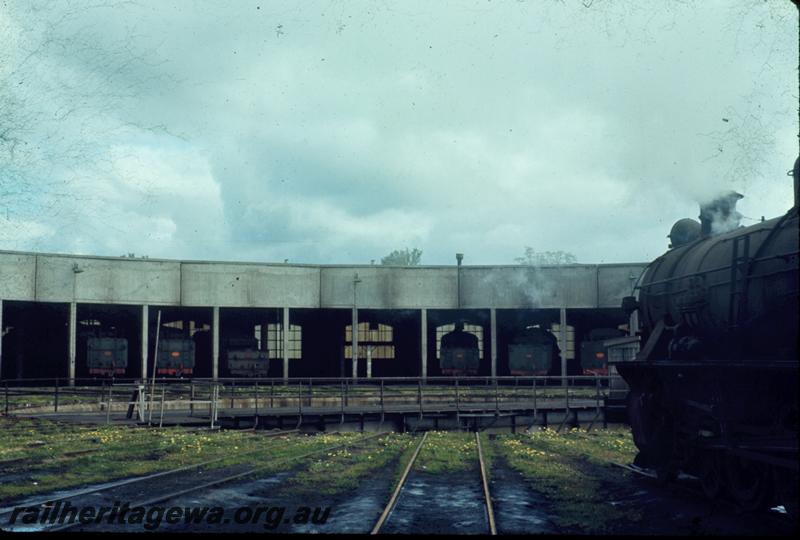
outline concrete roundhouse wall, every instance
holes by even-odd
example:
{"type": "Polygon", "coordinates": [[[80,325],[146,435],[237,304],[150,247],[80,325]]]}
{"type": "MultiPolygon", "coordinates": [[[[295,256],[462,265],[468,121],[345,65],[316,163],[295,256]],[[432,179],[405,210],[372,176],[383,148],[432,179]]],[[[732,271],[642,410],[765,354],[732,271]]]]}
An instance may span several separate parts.
{"type": "MultiPolygon", "coordinates": [[[[0,251],[0,299],[41,302],[82,302],[89,303],[229,307],[347,308],[353,307],[353,277],[358,273],[357,304],[359,308],[386,309],[457,309],[459,302],[458,269],[454,266],[389,267],[370,265],[339,266],[182,261],[41,254],[0,251]]],[[[632,287],[645,267],[644,263],[600,265],[575,265],[556,267],[493,266],[463,266],[460,272],[460,306],[465,309],[513,308],[528,309],[561,308],[619,308],[622,297],[631,293],[632,287]]]]}

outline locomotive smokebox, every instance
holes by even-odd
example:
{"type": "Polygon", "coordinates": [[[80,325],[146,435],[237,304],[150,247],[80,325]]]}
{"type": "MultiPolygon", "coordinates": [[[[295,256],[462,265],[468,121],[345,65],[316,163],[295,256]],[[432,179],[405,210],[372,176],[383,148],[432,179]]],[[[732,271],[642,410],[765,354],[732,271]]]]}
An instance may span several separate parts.
{"type": "Polygon", "coordinates": [[[701,228],[700,233],[702,237],[706,237],[720,234],[731,231],[739,227],[740,223],[741,215],[735,208],[736,204],[744,195],[731,191],[705,204],[702,204],[700,208],[700,217],[701,228]]]}

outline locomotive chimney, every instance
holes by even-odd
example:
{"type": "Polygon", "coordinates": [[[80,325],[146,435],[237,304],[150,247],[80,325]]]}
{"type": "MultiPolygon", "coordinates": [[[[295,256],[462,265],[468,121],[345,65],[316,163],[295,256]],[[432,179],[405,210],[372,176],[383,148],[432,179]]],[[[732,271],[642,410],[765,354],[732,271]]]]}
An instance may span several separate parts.
{"type": "Polygon", "coordinates": [[[700,208],[701,236],[706,237],[713,235],[724,233],[739,227],[741,215],[735,208],[736,204],[744,195],[731,191],[705,204],[701,204],[700,208]]]}

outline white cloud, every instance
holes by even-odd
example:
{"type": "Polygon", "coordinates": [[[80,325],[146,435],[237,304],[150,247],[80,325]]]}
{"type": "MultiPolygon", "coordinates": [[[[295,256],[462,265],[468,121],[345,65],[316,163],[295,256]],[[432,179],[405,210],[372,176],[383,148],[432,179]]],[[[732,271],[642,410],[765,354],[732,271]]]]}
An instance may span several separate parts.
{"type": "Polygon", "coordinates": [[[36,221],[0,216],[0,243],[5,249],[18,250],[22,250],[29,249],[33,246],[38,246],[44,240],[53,237],[55,233],[55,229],[45,224],[36,221]]]}
{"type": "MultiPolygon", "coordinates": [[[[678,218],[697,215],[696,201],[729,187],[743,191],[742,212],[757,217],[784,212],[791,182],[783,176],[796,155],[796,100],[796,63],[796,51],[772,36],[797,37],[794,7],[738,9],[715,3],[668,4],[650,9],[625,1],[592,5],[531,2],[362,4],[319,2],[262,5],[259,11],[249,4],[121,5],[114,9],[70,10],[82,44],[141,55],[129,63],[99,62],[91,47],[55,50],[35,60],[45,91],[25,104],[38,112],[64,109],[70,95],[51,91],[63,82],[87,81],[77,115],[57,125],[58,149],[70,149],[74,141],[88,141],[80,153],[53,166],[56,180],[69,180],[73,188],[56,215],[16,213],[33,232],[13,245],[112,254],[134,252],[166,257],[283,260],[330,263],[365,262],[404,246],[423,248],[423,263],[450,263],[455,250],[470,250],[470,263],[510,263],[526,247],[574,252],[581,262],[641,260],[662,252],[669,227],[678,218]]],[[[19,29],[21,10],[0,8],[0,30],[9,19],[19,29]]],[[[38,10],[38,16],[54,13],[66,2],[38,10]]],[[[23,41],[39,34],[17,33],[23,41]]]]}
{"type": "Polygon", "coordinates": [[[149,256],[189,258],[196,256],[198,245],[202,245],[205,252],[223,255],[222,247],[227,233],[219,187],[212,175],[206,160],[191,147],[178,147],[168,142],[151,140],[151,145],[132,145],[116,146],[109,149],[109,166],[103,175],[93,176],[92,181],[73,186],[74,201],[66,201],[77,216],[59,229],[61,238],[52,240],[65,247],[59,250],[117,255],[133,252],[149,256]]]}

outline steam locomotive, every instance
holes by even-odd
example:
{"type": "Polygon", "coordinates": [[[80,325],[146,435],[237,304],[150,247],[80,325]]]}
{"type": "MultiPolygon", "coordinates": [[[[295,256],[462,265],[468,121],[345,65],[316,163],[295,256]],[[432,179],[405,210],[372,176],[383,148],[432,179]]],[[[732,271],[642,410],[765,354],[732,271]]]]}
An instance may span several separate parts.
{"type": "Polygon", "coordinates": [[[606,376],[609,374],[608,367],[608,349],[604,342],[607,340],[625,336],[625,332],[615,328],[598,328],[590,331],[586,338],[581,342],[580,353],[580,362],[583,375],[606,376]]]}
{"type": "MultiPolygon", "coordinates": [[[[529,326],[514,336],[508,346],[509,371],[512,376],[561,376],[561,363],[560,350],[556,336],[548,330],[535,325],[529,326]]],[[[479,366],[479,354],[478,339],[474,334],[463,331],[463,323],[459,323],[453,331],[443,336],[441,344],[440,367],[443,375],[477,375],[479,366]]],[[[591,331],[582,343],[580,362],[571,360],[567,361],[567,375],[608,375],[606,340],[624,335],[621,330],[610,328],[599,328],[591,331]]]]}
{"type": "Polygon", "coordinates": [[[258,349],[258,341],[254,338],[232,338],[227,341],[225,349],[225,358],[229,373],[234,376],[249,377],[267,377],[269,373],[269,353],[258,349]]]}
{"type": "Polygon", "coordinates": [[[477,375],[480,361],[479,355],[478,338],[474,334],[464,331],[463,321],[455,324],[454,330],[441,337],[440,368],[443,375],[450,376],[477,375]]]}
{"type": "Polygon", "coordinates": [[[89,374],[93,376],[101,376],[105,377],[124,376],[128,363],[128,354],[127,339],[116,337],[97,337],[93,336],[86,338],[87,346],[87,365],[89,374]]]}
{"type": "MultiPolygon", "coordinates": [[[[158,355],[156,363],[156,375],[161,376],[173,376],[177,377],[192,376],[195,370],[196,348],[195,340],[186,336],[182,331],[166,327],[162,327],[158,345],[158,355]]],[[[124,338],[100,334],[86,337],[87,348],[86,365],[91,376],[112,377],[124,377],[128,366],[128,341],[124,338]]],[[[256,338],[227,339],[223,347],[222,356],[231,376],[252,377],[267,377],[269,368],[269,352],[259,350],[256,338]]]]}
{"type": "Polygon", "coordinates": [[[156,367],[156,376],[174,376],[179,377],[188,376],[192,376],[195,366],[195,344],[194,340],[185,336],[180,330],[167,330],[168,326],[161,329],[163,337],[159,337],[157,352],[156,367]]]}
{"type": "Polygon", "coordinates": [[[629,386],[628,413],[634,440],[639,450],[635,463],[654,468],[662,481],[669,481],[681,471],[698,476],[708,497],[717,497],[726,492],[746,510],[781,504],[796,515],[798,476],[798,185],[800,157],[794,165],[795,204],[785,215],[753,225],[715,234],[715,224],[738,221],[734,203],[742,196],[733,192],[701,208],[700,221],[681,220],[671,229],[671,249],[651,263],[640,278],[638,298],[625,297],[622,308],[631,313],[638,309],[644,347],[633,361],[614,364],[629,386]]]}
{"type": "Polygon", "coordinates": [[[560,350],[558,346],[556,337],[549,331],[536,326],[528,326],[514,337],[508,347],[510,375],[527,376],[554,375],[560,374],[560,350]]]}

